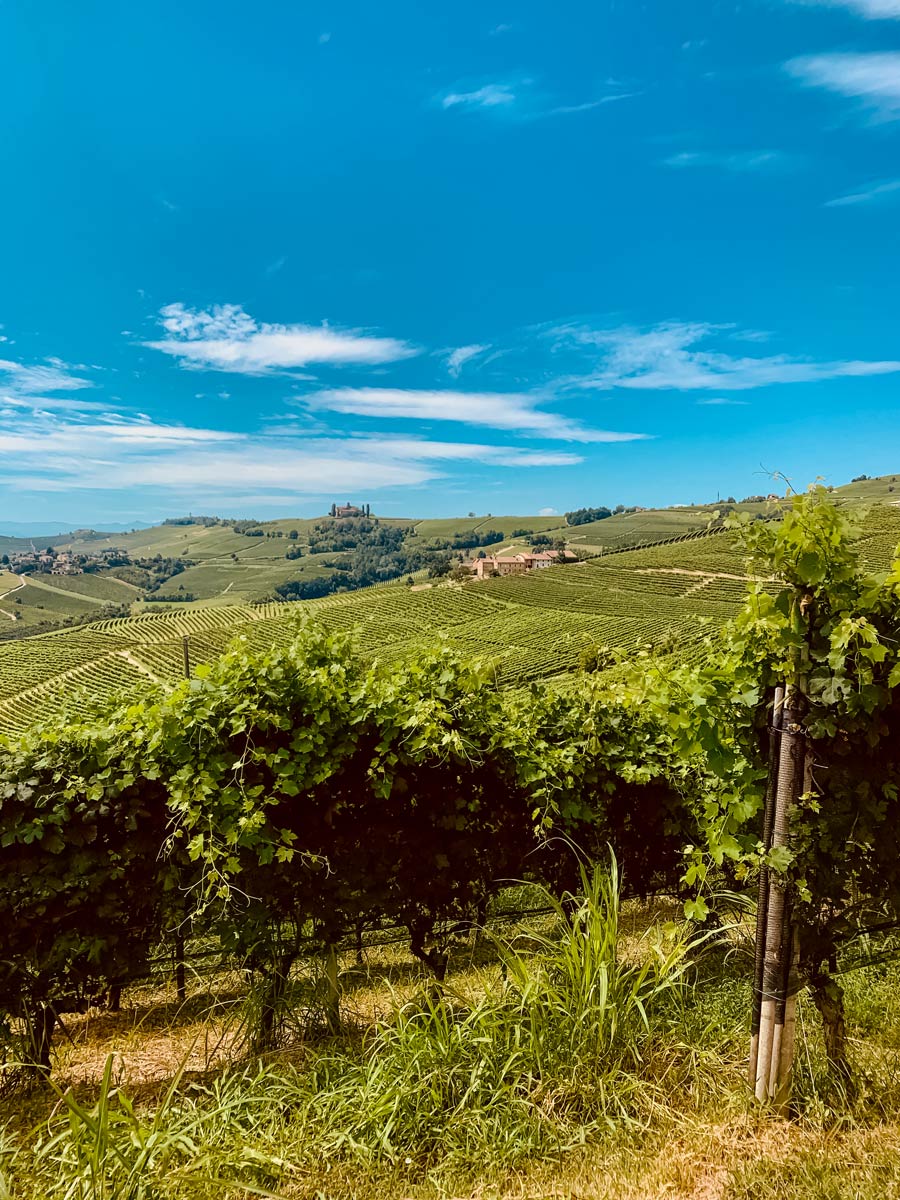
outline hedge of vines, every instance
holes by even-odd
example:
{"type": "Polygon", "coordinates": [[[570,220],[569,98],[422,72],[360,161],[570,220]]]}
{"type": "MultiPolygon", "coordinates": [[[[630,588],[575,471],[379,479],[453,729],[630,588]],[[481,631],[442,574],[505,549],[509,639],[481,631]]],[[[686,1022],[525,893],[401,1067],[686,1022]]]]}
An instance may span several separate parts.
{"type": "Polygon", "coordinates": [[[877,577],[862,574],[853,553],[853,527],[821,490],[796,498],[783,522],[753,524],[741,532],[755,568],[782,581],[780,592],[753,591],[742,614],[711,647],[707,666],[688,670],[646,660],[627,682],[605,687],[600,676],[582,676],[565,689],[501,690],[488,671],[439,647],[416,663],[383,665],[357,657],[348,638],[303,625],[287,648],[253,653],[242,641],[192,680],[113,707],[101,718],[46,724],[0,747],[0,1023],[28,1030],[35,1060],[46,1063],[55,1016],[141,974],[154,948],[184,932],[216,934],[226,952],[279,989],[303,948],[332,946],[350,933],[388,923],[406,926],[413,951],[440,975],[447,963],[441,933],[482,919],[490,896],[512,878],[534,878],[560,891],[573,884],[571,842],[593,855],[613,848],[630,892],[686,889],[688,916],[705,916],[709,891],[725,871],[730,887],[750,886],[760,862],[759,815],[767,752],[768,696],[800,645],[809,660],[806,728],[817,756],[814,789],[802,799],[795,842],[767,864],[787,877],[795,897],[807,977],[822,995],[834,996],[833,966],[841,946],[900,919],[900,566],[877,577]]]}
{"type": "Polygon", "coordinates": [[[636,709],[614,705],[590,684],[569,697],[542,690],[511,692],[497,689],[488,672],[443,650],[401,668],[372,665],[355,655],[349,639],[305,626],[287,648],[254,654],[242,642],[192,680],[113,709],[100,720],[44,726],[2,746],[0,784],[0,1015],[26,1020],[38,1059],[46,1060],[55,1013],[86,1005],[104,989],[141,975],[152,950],[180,930],[214,932],[231,956],[279,985],[303,947],[333,945],[349,933],[387,922],[406,926],[413,951],[441,974],[445,964],[442,930],[481,919],[491,894],[510,879],[528,876],[564,888],[574,860],[562,836],[593,852],[614,846],[633,891],[677,884],[689,817],[680,793],[687,773],[673,769],[667,736],[636,709]]]}

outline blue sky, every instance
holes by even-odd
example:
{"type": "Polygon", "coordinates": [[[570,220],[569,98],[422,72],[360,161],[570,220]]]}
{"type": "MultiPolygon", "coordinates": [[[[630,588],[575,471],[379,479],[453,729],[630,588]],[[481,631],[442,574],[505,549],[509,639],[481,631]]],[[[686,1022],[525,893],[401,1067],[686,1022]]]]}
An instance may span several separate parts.
{"type": "Polygon", "coordinates": [[[192,511],[265,516],[317,514],[335,499],[367,500],[383,514],[525,513],[601,503],[680,503],[770,490],[764,470],[782,470],[799,483],[900,470],[900,0],[572,0],[567,4],[457,0],[454,4],[200,0],[129,6],[105,0],[0,3],[1,187],[0,194],[0,520],[145,521],[192,511]]]}

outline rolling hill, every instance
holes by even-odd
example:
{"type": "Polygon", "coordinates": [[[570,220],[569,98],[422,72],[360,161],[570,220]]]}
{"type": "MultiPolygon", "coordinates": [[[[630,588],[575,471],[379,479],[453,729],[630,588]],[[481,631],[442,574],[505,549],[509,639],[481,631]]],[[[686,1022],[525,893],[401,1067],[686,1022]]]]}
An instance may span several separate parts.
{"type": "MultiPolygon", "coordinates": [[[[78,553],[87,546],[116,545],[138,556],[187,557],[195,563],[163,584],[160,592],[178,597],[180,586],[199,598],[186,604],[142,604],[139,589],[111,574],[30,577],[23,588],[17,576],[0,574],[0,624],[15,610],[26,627],[50,616],[83,620],[78,626],[0,643],[0,731],[14,732],[69,702],[83,708],[120,690],[179,679],[184,668],[184,637],[193,663],[214,659],[238,635],[257,648],[288,641],[300,616],[312,617],[332,629],[352,629],[361,653],[399,659],[442,637],[447,644],[493,662],[500,683],[519,684],[573,670],[587,646],[607,646],[632,654],[651,644],[671,643],[679,660],[703,654],[703,640],[737,610],[750,581],[729,533],[708,529],[710,509],[643,510],[567,528],[555,516],[467,517],[462,520],[392,521],[420,544],[440,546],[449,538],[490,529],[503,536],[496,546],[512,551],[529,546],[525,531],[561,536],[587,553],[585,562],[525,575],[462,583],[394,582],[291,604],[258,601],[295,572],[327,571],[339,554],[308,554],[314,521],[264,522],[262,535],[248,536],[229,527],[192,523],[150,528],[123,535],[94,534],[59,545],[78,553]],[[108,605],[127,605],[132,616],[110,618],[108,605]],[[284,560],[284,547],[299,545],[306,557],[284,560]]],[[[893,499],[893,476],[857,482],[835,492],[836,500],[865,510],[860,553],[872,570],[887,567],[900,541],[900,509],[893,499]]]]}
{"type": "MultiPolygon", "coordinates": [[[[0,644],[0,729],[11,733],[71,702],[80,710],[121,690],[176,679],[183,673],[183,640],[186,636],[193,664],[218,656],[236,635],[258,648],[289,640],[299,616],[308,615],[332,629],[352,630],[362,654],[399,659],[416,653],[439,637],[461,651],[493,662],[499,683],[514,685],[571,671],[587,646],[606,646],[632,653],[662,642],[673,644],[680,659],[704,654],[703,640],[739,608],[748,585],[747,569],[727,532],[696,530],[701,515],[670,509],[672,516],[644,513],[603,521],[617,539],[644,537],[649,528],[670,537],[636,550],[606,541],[603,553],[581,563],[526,575],[459,584],[387,584],[295,604],[228,604],[226,595],[215,604],[157,605],[128,618],[102,619],[76,628],[0,644]]],[[[900,540],[900,507],[876,503],[866,515],[859,545],[862,559],[872,570],[887,566],[900,540]]],[[[173,546],[173,536],[210,549],[210,559],[193,570],[224,571],[215,551],[238,535],[216,531],[217,537],[190,528],[174,534],[151,529],[134,535],[146,545],[173,546]]],[[[101,604],[102,599],[78,594],[75,579],[53,580],[53,587],[72,584],[71,602],[101,604]]],[[[522,528],[529,518],[507,518],[509,530],[522,528]]],[[[265,555],[248,560],[261,572],[267,568],[265,555]]],[[[429,523],[419,522],[417,536],[423,536],[429,523]]]]}

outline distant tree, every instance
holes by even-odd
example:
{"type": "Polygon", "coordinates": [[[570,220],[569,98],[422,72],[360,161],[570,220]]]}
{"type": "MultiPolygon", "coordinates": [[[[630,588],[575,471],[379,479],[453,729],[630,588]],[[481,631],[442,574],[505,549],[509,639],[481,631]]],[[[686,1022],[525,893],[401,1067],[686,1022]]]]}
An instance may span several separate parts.
{"type": "Polygon", "coordinates": [[[449,554],[441,554],[435,556],[429,565],[428,570],[428,574],[430,578],[438,578],[447,574],[451,568],[451,558],[449,554]]]}
{"type": "Polygon", "coordinates": [[[625,512],[625,506],[621,504],[618,504],[613,511],[617,516],[625,512]]]}
{"type": "Polygon", "coordinates": [[[467,514],[468,518],[474,518],[476,517],[476,513],[471,511],[467,514]]]}
{"type": "Polygon", "coordinates": [[[297,540],[299,535],[297,528],[293,528],[288,532],[288,537],[292,540],[297,540]]]}
{"type": "Polygon", "coordinates": [[[1,559],[0,557],[0,561],[4,565],[8,565],[10,560],[8,554],[3,554],[1,559]]]}
{"type": "Polygon", "coordinates": [[[414,584],[414,577],[410,575],[406,577],[405,583],[407,587],[412,587],[414,584]]]}
{"type": "Polygon", "coordinates": [[[855,477],[851,480],[851,483],[862,482],[867,481],[871,478],[866,474],[862,474],[855,477]]]}
{"type": "Polygon", "coordinates": [[[603,506],[591,508],[583,508],[565,513],[565,520],[567,525],[571,526],[575,526],[599,520],[605,519],[612,515],[611,511],[608,507],[603,506]]]}

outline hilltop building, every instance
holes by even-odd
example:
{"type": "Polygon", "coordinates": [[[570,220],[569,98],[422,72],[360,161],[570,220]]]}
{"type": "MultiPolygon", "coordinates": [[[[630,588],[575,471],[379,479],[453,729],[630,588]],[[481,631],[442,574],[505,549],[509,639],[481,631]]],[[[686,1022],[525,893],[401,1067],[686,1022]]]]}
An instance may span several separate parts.
{"type": "Polygon", "coordinates": [[[370,506],[368,503],[363,507],[353,505],[348,501],[346,505],[337,505],[333,503],[330,511],[330,515],[335,518],[362,517],[370,517],[370,506]]]}

